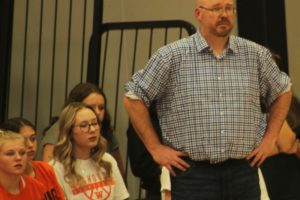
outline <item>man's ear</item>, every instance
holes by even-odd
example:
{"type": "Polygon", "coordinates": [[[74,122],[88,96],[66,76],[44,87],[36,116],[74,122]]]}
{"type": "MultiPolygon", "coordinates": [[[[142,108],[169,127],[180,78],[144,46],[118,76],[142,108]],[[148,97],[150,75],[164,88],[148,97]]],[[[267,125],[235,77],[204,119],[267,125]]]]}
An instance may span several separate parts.
{"type": "Polygon", "coordinates": [[[201,9],[198,7],[196,7],[194,11],[194,14],[197,20],[200,20],[201,14],[201,9]]]}

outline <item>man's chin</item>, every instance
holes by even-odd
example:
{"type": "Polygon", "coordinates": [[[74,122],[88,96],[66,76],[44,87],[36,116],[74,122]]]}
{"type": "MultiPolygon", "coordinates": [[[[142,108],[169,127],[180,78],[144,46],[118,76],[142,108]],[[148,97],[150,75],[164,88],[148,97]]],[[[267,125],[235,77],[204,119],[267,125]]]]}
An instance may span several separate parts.
{"type": "Polygon", "coordinates": [[[224,30],[217,30],[215,33],[216,36],[219,37],[228,37],[230,34],[232,29],[228,29],[224,30]]]}

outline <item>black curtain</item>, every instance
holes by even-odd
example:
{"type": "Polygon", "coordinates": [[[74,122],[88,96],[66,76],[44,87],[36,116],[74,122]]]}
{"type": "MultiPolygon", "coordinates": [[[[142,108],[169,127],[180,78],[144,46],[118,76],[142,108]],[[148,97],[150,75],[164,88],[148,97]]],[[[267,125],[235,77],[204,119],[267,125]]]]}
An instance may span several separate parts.
{"type": "Polygon", "coordinates": [[[87,75],[87,81],[92,83],[99,84],[100,70],[100,64],[101,44],[101,28],[103,21],[103,0],[94,0],[94,8],[93,27],[93,31],[92,35],[90,39],[89,48],[87,75]]]}
{"type": "Polygon", "coordinates": [[[237,0],[237,8],[238,22],[239,36],[243,37],[256,42],[269,48],[281,56],[282,60],[282,67],[284,71],[288,73],[288,63],[287,40],[286,34],[285,11],[285,0],[237,0]]]}
{"type": "Polygon", "coordinates": [[[11,56],[12,31],[13,15],[13,0],[0,0],[0,122],[4,120],[7,114],[7,107],[8,103],[7,101],[9,82],[9,71],[11,56]]]}

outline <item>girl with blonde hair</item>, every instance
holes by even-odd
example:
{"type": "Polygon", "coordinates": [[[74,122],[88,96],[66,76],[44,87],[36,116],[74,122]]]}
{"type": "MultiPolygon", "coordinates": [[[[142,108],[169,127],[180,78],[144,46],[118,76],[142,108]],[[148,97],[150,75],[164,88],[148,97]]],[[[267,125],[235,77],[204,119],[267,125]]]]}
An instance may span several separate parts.
{"type": "Polygon", "coordinates": [[[29,199],[44,200],[46,192],[46,188],[40,183],[34,179],[28,176],[22,176],[26,168],[27,164],[27,148],[25,138],[19,134],[14,133],[10,131],[6,131],[0,130],[0,187],[0,199],[19,200],[25,199],[29,199]]]}
{"type": "Polygon", "coordinates": [[[38,161],[34,160],[37,150],[37,138],[36,140],[37,133],[33,124],[28,120],[24,118],[20,117],[11,118],[6,120],[0,124],[0,129],[14,132],[21,135],[25,138],[27,147],[27,161],[26,168],[23,174],[31,177],[35,179],[45,186],[47,191],[46,193],[47,199],[52,200],[64,200],[65,198],[62,190],[56,178],[53,168],[46,162],[38,161]]]}
{"type": "Polygon", "coordinates": [[[68,199],[76,200],[93,199],[99,199],[120,200],[128,198],[129,196],[116,162],[114,158],[109,154],[105,152],[106,148],[106,140],[100,135],[101,123],[96,113],[93,108],[83,103],[73,102],[66,106],[60,115],[59,122],[59,127],[58,144],[54,147],[53,160],[50,162],[53,166],[58,179],[68,199]]]}
{"type": "MultiPolygon", "coordinates": [[[[96,85],[92,83],[87,82],[83,83],[78,83],[70,92],[65,105],[74,102],[82,102],[86,104],[91,106],[96,112],[97,116],[98,116],[102,123],[101,130],[101,134],[107,141],[107,152],[111,154],[116,160],[118,164],[118,167],[125,182],[126,181],[124,168],[122,158],[120,153],[119,146],[118,142],[114,133],[113,134],[114,130],[111,124],[111,120],[110,115],[107,108],[107,99],[105,93],[96,85]]],[[[59,126],[56,120],[54,124],[53,124],[45,130],[45,134],[41,144],[39,153],[43,155],[38,155],[38,158],[48,162],[52,159],[53,155],[53,151],[54,147],[57,142],[58,132],[59,126]]]]}

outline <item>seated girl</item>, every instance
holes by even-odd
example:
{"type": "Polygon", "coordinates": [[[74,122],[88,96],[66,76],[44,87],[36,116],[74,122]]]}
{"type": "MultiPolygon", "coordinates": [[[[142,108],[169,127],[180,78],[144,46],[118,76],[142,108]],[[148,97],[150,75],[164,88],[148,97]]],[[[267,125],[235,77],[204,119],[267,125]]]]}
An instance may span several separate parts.
{"type": "Polygon", "coordinates": [[[77,200],[94,199],[122,200],[128,198],[129,196],[116,162],[114,158],[109,154],[105,153],[106,145],[106,140],[100,135],[101,123],[96,113],[93,108],[85,104],[77,102],[73,102],[66,106],[60,115],[59,122],[59,129],[58,142],[54,148],[53,159],[50,163],[53,165],[57,177],[66,195],[67,199],[77,200]]]}
{"type": "Polygon", "coordinates": [[[23,175],[27,165],[27,151],[26,142],[23,136],[9,131],[4,131],[0,130],[0,193],[0,199],[3,200],[9,199],[10,200],[19,200],[30,199],[43,200],[45,199],[46,189],[43,185],[34,179],[28,176],[21,176],[23,175]]]}
{"type": "Polygon", "coordinates": [[[1,129],[15,132],[21,135],[26,139],[27,147],[27,163],[24,174],[29,176],[35,179],[45,186],[47,190],[47,198],[53,200],[60,200],[65,199],[63,192],[60,187],[59,183],[57,181],[53,168],[48,163],[39,161],[33,161],[36,154],[37,146],[36,133],[34,125],[29,121],[23,118],[11,118],[2,123],[0,126],[1,129]]]}
{"type": "MultiPolygon", "coordinates": [[[[79,83],[72,89],[69,95],[65,105],[74,102],[81,102],[85,103],[93,108],[96,112],[102,123],[101,131],[101,135],[107,140],[107,152],[111,154],[116,160],[118,164],[119,169],[125,181],[125,173],[121,156],[118,143],[112,128],[111,123],[110,117],[109,113],[107,109],[107,101],[106,97],[104,93],[97,85],[90,83],[79,83]]],[[[46,132],[41,144],[40,154],[43,155],[38,155],[38,159],[41,159],[47,162],[51,160],[53,156],[53,152],[54,146],[57,142],[58,132],[58,122],[55,122],[46,132]]]]}

